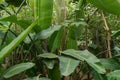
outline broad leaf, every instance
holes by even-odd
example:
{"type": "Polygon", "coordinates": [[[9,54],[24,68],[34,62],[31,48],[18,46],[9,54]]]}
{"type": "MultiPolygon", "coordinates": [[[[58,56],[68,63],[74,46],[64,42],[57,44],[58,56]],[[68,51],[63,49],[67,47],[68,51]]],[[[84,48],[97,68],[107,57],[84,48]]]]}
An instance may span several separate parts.
{"type": "Polygon", "coordinates": [[[120,70],[116,70],[112,72],[108,74],[107,73],[108,80],[120,80],[120,70]]]}
{"type": "Polygon", "coordinates": [[[120,0],[88,0],[97,7],[103,10],[104,11],[105,11],[115,14],[120,15],[120,0]]]}
{"type": "Polygon", "coordinates": [[[49,41],[49,45],[51,52],[53,52],[60,47],[62,39],[62,35],[63,29],[61,28],[58,32],[54,32],[54,34],[50,37],[49,41]]]}
{"type": "Polygon", "coordinates": [[[79,62],[78,60],[75,60],[71,58],[65,57],[61,57],[63,56],[59,57],[60,63],[60,68],[61,74],[65,76],[69,76],[73,71],[74,73],[75,68],[78,66],[79,62]]]}
{"type": "Polygon", "coordinates": [[[37,20],[34,22],[25,30],[15,39],[8,45],[1,50],[0,53],[0,61],[2,61],[5,57],[11,53],[13,49],[14,49],[25,39],[32,29],[37,23],[38,20],[37,20]]]}
{"type": "Polygon", "coordinates": [[[34,6],[35,10],[34,8],[35,12],[34,10],[35,14],[35,18],[39,17],[40,20],[38,21],[38,25],[40,25],[40,27],[35,27],[37,32],[41,32],[40,31],[48,28],[51,24],[52,15],[53,11],[53,0],[34,0],[35,2],[34,1],[35,5],[34,6]]]}
{"type": "Polygon", "coordinates": [[[91,68],[90,69],[89,68],[90,72],[94,78],[96,80],[107,80],[107,76],[106,78],[105,74],[100,74],[91,68]]]}
{"type": "Polygon", "coordinates": [[[3,76],[6,78],[10,78],[11,77],[24,71],[31,68],[36,64],[28,62],[27,63],[23,63],[15,65],[16,66],[11,67],[5,72],[3,76]]]}
{"type": "Polygon", "coordinates": [[[69,50],[66,50],[60,53],[62,53],[62,54],[70,56],[80,60],[85,61],[94,69],[99,73],[104,74],[106,72],[104,67],[101,63],[99,59],[88,51],[89,50],[80,51],[72,49],[67,49],[69,50]]]}
{"type": "Polygon", "coordinates": [[[70,38],[68,38],[67,41],[66,45],[67,43],[67,49],[78,49],[77,42],[78,41],[70,38]]]}
{"type": "Polygon", "coordinates": [[[46,39],[50,37],[54,32],[59,30],[61,27],[62,26],[55,26],[51,27],[42,31],[35,36],[35,40],[40,39],[46,39]]]}
{"type": "Polygon", "coordinates": [[[100,59],[101,62],[106,69],[117,70],[115,69],[120,69],[120,64],[117,60],[111,59],[100,59]]]}

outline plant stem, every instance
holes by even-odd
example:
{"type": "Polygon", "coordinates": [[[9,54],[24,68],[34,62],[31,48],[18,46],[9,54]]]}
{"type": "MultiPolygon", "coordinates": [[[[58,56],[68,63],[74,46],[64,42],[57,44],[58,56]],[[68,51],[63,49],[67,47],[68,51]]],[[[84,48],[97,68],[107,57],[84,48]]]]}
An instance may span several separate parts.
{"type": "Polygon", "coordinates": [[[111,43],[110,42],[111,38],[110,33],[110,28],[109,28],[106,20],[105,17],[104,13],[103,12],[101,13],[104,23],[105,27],[104,27],[107,33],[107,48],[108,54],[107,55],[110,59],[112,57],[111,53],[111,49],[110,45],[111,43]]]}

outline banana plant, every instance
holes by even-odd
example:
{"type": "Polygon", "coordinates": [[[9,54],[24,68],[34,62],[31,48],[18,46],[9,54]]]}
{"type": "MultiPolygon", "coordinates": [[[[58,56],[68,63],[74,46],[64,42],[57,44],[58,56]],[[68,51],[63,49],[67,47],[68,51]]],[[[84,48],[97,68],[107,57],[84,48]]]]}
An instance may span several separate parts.
{"type": "Polygon", "coordinates": [[[89,0],[92,4],[106,12],[112,13],[113,14],[120,15],[120,0],[103,0],[105,1],[101,0],[89,0]]]}
{"type": "Polygon", "coordinates": [[[34,7],[34,12],[35,18],[39,17],[39,19],[38,23],[39,27],[36,27],[36,32],[40,32],[42,30],[47,28],[51,26],[52,15],[53,11],[53,0],[33,0],[35,1],[34,4],[35,4],[34,7]]]}

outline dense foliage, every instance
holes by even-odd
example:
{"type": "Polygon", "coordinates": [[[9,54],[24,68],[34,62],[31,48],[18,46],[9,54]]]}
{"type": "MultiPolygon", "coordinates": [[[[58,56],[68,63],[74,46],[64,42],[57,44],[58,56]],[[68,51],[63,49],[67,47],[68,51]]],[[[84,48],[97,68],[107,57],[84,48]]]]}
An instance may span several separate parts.
{"type": "Polygon", "coordinates": [[[120,59],[119,61],[120,53],[120,22],[119,18],[120,10],[120,0],[0,0],[0,80],[120,80],[120,59]]]}

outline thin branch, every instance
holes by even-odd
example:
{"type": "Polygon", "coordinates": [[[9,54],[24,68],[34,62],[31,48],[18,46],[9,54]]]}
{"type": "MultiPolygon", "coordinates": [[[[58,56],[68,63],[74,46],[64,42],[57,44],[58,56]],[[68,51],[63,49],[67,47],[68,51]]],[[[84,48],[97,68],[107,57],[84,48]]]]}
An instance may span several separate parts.
{"type": "Polygon", "coordinates": [[[110,45],[111,43],[110,42],[111,38],[110,33],[110,28],[109,28],[106,20],[105,17],[104,13],[103,12],[101,13],[104,23],[105,27],[104,27],[107,33],[107,45],[108,57],[111,58],[112,57],[111,53],[111,49],[110,45]]]}
{"type": "Polygon", "coordinates": [[[18,14],[26,1],[27,0],[24,0],[19,7],[16,13],[16,16],[18,14]]]}

